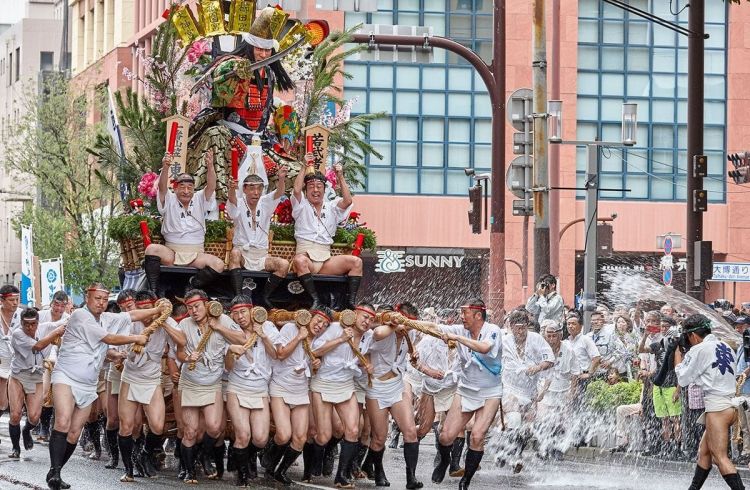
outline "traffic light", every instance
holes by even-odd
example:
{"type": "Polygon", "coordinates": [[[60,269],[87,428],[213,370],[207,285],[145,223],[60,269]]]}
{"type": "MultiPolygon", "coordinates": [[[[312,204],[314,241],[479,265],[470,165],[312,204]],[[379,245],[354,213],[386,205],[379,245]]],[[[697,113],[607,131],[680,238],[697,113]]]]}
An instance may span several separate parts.
{"type": "Polygon", "coordinates": [[[706,212],[708,204],[707,192],[704,188],[699,190],[694,190],[693,193],[694,201],[693,199],[694,207],[694,212],[706,212]]]}
{"type": "Polygon", "coordinates": [[[729,170],[728,174],[733,180],[735,184],[741,184],[750,182],[750,152],[739,152],[741,153],[728,154],[727,159],[731,162],[734,167],[734,170],[729,170]]]}
{"type": "Polygon", "coordinates": [[[468,212],[469,223],[472,229],[472,233],[477,234],[481,234],[482,212],[482,187],[479,182],[468,189],[470,204],[471,202],[471,208],[468,212]]]}

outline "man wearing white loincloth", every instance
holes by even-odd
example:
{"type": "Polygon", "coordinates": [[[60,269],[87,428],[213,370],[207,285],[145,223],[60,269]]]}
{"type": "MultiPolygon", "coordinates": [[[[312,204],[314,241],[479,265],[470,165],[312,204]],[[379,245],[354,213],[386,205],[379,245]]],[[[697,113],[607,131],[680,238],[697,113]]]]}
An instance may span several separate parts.
{"type": "Polygon", "coordinates": [[[168,154],[164,157],[158,185],[157,207],[162,217],[161,233],[165,241],[164,245],[152,243],[145,249],[144,269],[150,289],[159,296],[160,265],[173,265],[194,267],[199,269],[191,279],[191,287],[199,289],[207,286],[218,279],[224,268],[224,260],[204,252],[204,245],[206,229],[206,213],[216,205],[215,195],[216,179],[212,152],[206,155],[207,166],[206,187],[199,191],[195,192],[195,178],[189,174],[179,174],[174,182],[174,192],[170,192],[168,188],[172,156],[168,154]]]}
{"type": "Polygon", "coordinates": [[[472,299],[461,307],[463,325],[439,326],[445,334],[446,341],[456,341],[459,359],[458,384],[457,391],[439,436],[439,446],[440,460],[432,475],[432,482],[441,483],[450,464],[452,446],[455,439],[465,428],[470,419],[475,417],[466,457],[464,474],[458,488],[467,489],[484,453],[484,441],[488,430],[494,419],[500,405],[503,389],[501,376],[502,332],[499,326],[486,322],[486,307],[482,299],[472,299]]]}
{"type": "Polygon", "coordinates": [[[709,474],[713,464],[716,464],[723,478],[732,490],[745,489],[741,478],[727,453],[729,429],[737,417],[736,408],[732,402],[735,392],[736,361],[731,347],[717,338],[711,331],[711,320],[700,314],[693,314],[684,320],[680,344],[674,353],[675,372],[680,386],[685,387],[692,383],[701,387],[704,394],[705,412],[698,421],[705,425],[705,431],[701,439],[698,452],[698,458],[693,479],[688,490],[697,490],[702,487],[709,474]],[[682,349],[689,349],[683,355],[682,349]]]}
{"type": "Polygon", "coordinates": [[[58,358],[52,374],[53,402],[55,409],[55,421],[49,444],[50,461],[51,466],[46,479],[50,489],[57,490],[65,485],[61,477],[61,471],[75,449],[82,427],[87,420],[93,404],[98,399],[97,388],[100,373],[108,345],[145,344],[146,340],[145,336],[123,335],[110,332],[119,330],[133,321],[140,321],[154,314],[157,310],[139,310],[126,313],[105,313],[110,291],[100,283],[93,283],[86,291],[86,306],[73,312],[70,317],[59,349],[58,358]]]}
{"type": "Polygon", "coordinates": [[[244,331],[248,339],[253,335],[257,335],[254,343],[248,350],[242,345],[233,345],[225,358],[225,365],[229,373],[227,389],[227,410],[234,429],[234,440],[232,452],[237,463],[237,486],[246,486],[248,481],[257,477],[257,452],[265,448],[268,441],[270,425],[270,411],[268,387],[272,372],[272,362],[277,356],[277,346],[281,344],[279,333],[274,324],[269,321],[259,324],[254,322],[252,316],[253,305],[250,296],[238,295],[231,301],[230,314],[235,323],[244,331]]]}
{"type": "Polygon", "coordinates": [[[10,410],[9,432],[12,444],[12,451],[9,457],[15,459],[20,459],[20,437],[23,432],[24,449],[28,451],[33,448],[34,444],[31,431],[38,424],[41,411],[41,403],[45,392],[42,390],[44,366],[44,360],[50,349],[53,341],[59,338],[65,332],[65,326],[49,322],[40,327],[38,312],[33,308],[29,308],[20,313],[21,327],[14,330],[11,336],[11,346],[13,350],[13,359],[11,363],[11,374],[9,380],[8,390],[10,410]],[[20,422],[24,405],[26,406],[26,422],[22,432],[20,422]]]}
{"type": "MultiPolygon", "coordinates": [[[[375,328],[371,335],[372,339],[362,352],[369,354],[372,367],[372,386],[367,388],[366,399],[367,410],[371,425],[370,451],[373,455],[368,457],[373,463],[376,486],[389,486],[383,466],[383,458],[385,442],[387,436],[389,415],[393,418],[403,435],[404,443],[403,450],[406,474],[406,489],[422,488],[423,484],[415,476],[419,453],[419,445],[411,396],[404,397],[405,389],[403,377],[410,354],[405,336],[414,334],[401,325],[384,324],[375,328]]],[[[399,313],[412,320],[418,320],[418,310],[411,303],[402,303],[395,308],[399,313]]]]}
{"type": "MultiPolygon", "coordinates": [[[[119,481],[126,482],[134,482],[133,467],[133,451],[134,441],[132,437],[138,413],[142,409],[145,414],[149,428],[143,449],[136,456],[146,476],[153,477],[157,472],[154,457],[157,450],[162,447],[165,416],[165,405],[161,382],[161,360],[169,338],[178,346],[186,344],[183,332],[166,322],[150,335],[148,342],[138,354],[131,349],[127,352],[122,373],[118,404],[119,424],[118,445],[126,471],[119,481]]],[[[136,303],[139,309],[151,309],[155,307],[156,296],[152,291],[138,292],[136,303]]],[[[146,327],[143,322],[133,322],[131,329],[131,334],[142,335],[146,327]]],[[[158,315],[147,319],[146,324],[154,321],[158,315]]]]}
{"type": "Polygon", "coordinates": [[[177,355],[182,364],[179,391],[181,402],[184,430],[180,453],[185,466],[186,475],[184,479],[185,483],[197,483],[195,472],[196,443],[202,419],[205,431],[202,443],[202,465],[210,473],[206,476],[210,478],[217,476],[210,459],[210,449],[214,448],[216,440],[222,435],[223,416],[222,375],[224,371],[224,358],[231,344],[244,344],[246,334],[226,315],[222,314],[217,317],[209,316],[208,297],[203,290],[194,289],[187,292],[184,301],[190,316],[180,322],[179,326],[186,336],[186,344],[182,347],[178,346],[177,355]]]}
{"type": "MultiPolygon", "coordinates": [[[[330,250],[338,224],[348,218],[353,205],[353,199],[344,177],[343,168],[340,164],[335,164],[334,169],[343,195],[332,200],[325,200],[326,177],[320,172],[307,173],[300,171],[294,182],[294,189],[291,197],[292,213],[295,223],[296,254],[293,260],[294,270],[305,290],[313,300],[313,309],[321,303],[313,280],[312,274],[346,275],[348,282],[348,292],[346,296],[346,307],[354,307],[362,276],[362,261],[359,257],[352,255],[331,256],[330,250]]],[[[306,155],[308,169],[314,164],[310,155],[306,155]]]]}
{"type": "Polygon", "coordinates": [[[230,278],[235,295],[242,295],[243,283],[242,268],[252,271],[271,271],[263,290],[263,298],[266,305],[271,306],[270,296],[281,283],[289,271],[289,263],[286,259],[269,256],[269,235],[271,228],[271,221],[275,210],[284,195],[287,171],[286,167],[282,165],[278,171],[278,185],[276,191],[263,194],[264,182],[260,176],[253,174],[247,176],[243,182],[242,191],[238,193],[236,180],[230,180],[227,213],[234,223],[233,247],[228,265],[230,278]]]}

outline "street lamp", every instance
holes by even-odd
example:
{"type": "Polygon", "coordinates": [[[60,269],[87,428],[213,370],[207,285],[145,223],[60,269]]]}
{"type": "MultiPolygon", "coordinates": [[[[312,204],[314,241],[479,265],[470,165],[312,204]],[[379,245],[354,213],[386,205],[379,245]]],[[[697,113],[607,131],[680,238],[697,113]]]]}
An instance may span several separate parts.
{"type": "Polygon", "coordinates": [[[548,139],[550,143],[583,146],[587,148],[587,165],[585,177],[585,236],[584,285],[582,304],[584,312],[584,331],[588,332],[590,328],[590,317],[596,306],[597,262],[597,243],[598,239],[596,227],[599,185],[599,173],[598,168],[599,150],[602,146],[613,147],[627,147],[636,145],[637,117],[637,103],[624,103],[622,110],[622,137],[620,142],[562,140],[562,102],[558,100],[550,100],[548,104],[548,139]]]}

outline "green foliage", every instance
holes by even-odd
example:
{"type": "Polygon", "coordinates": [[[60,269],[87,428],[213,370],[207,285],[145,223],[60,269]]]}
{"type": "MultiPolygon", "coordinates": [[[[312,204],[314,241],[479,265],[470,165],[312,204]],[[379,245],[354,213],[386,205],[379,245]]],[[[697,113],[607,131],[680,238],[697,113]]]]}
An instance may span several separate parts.
{"type": "MultiPolygon", "coordinates": [[[[9,171],[24,175],[31,175],[41,196],[40,202],[28,209],[16,220],[15,225],[30,224],[34,226],[35,251],[42,260],[63,255],[65,262],[65,283],[75,289],[81,289],[91,282],[102,281],[112,285],[116,282],[117,246],[106,234],[106,223],[119,206],[118,196],[109,183],[115,181],[115,176],[111,170],[93,164],[86,149],[93,145],[97,133],[103,130],[101,124],[88,125],[86,121],[92,102],[85,97],[86,87],[76,91],[64,77],[47,77],[43,83],[42,97],[35,83],[25,87],[17,98],[20,117],[16,124],[10,126],[4,142],[5,166],[9,171]]],[[[26,179],[17,179],[14,183],[19,190],[26,179]]]]}
{"type": "MultiPolygon", "coordinates": [[[[109,221],[108,235],[111,239],[119,242],[126,239],[141,239],[140,222],[144,220],[147,221],[151,237],[161,237],[161,220],[155,217],[136,214],[130,215],[122,215],[114,217],[109,221]]],[[[206,243],[213,243],[225,240],[228,228],[232,223],[222,220],[206,220],[206,232],[205,239],[206,243]]]]}
{"type": "MultiPolygon", "coordinates": [[[[375,251],[377,245],[375,232],[369,228],[361,227],[351,230],[349,230],[338,226],[334,239],[334,244],[344,244],[351,247],[355,241],[358,234],[361,233],[365,236],[364,243],[362,248],[368,250],[375,251]]],[[[276,224],[272,226],[274,241],[295,242],[294,233],[294,225],[286,225],[276,224]]]]}
{"type": "Polygon", "coordinates": [[[117,176],[117,181],[110,181],[109,186],[114,189],[118,188],[118,182],[126,182],[130,191],[128,198],[137,197],[137,186],[144,173],[159,170],[164,151],[164,142],[166,138],[166,125],[161,122],[162,115],[150,105],[147,99],[128,88],[125,92],[115,92],[113,96],[125,143],[126,155],[122,158],[116,153],[114,141],[108,132],[104,131],[97,134],[94,143],[87,151],[94,156],[100,167],[110,170],[117,176]]]}
{"type": "Polygon", "coordinates": [[[590,383],[586,389],[586,399],[590,407],[598,411],[613,411],[618,406],[638,403],[641,397],[642,383],[636,381],[622,382],[614,385],[610,385],[604,380],[597,380],[590,383]]]}

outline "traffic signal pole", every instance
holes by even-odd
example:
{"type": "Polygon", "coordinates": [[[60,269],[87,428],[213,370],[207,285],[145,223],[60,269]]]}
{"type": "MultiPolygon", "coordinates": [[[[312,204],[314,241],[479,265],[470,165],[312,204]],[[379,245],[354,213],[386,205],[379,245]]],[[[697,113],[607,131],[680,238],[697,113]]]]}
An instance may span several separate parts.
{"type": "Polygon", "coordinates": [[[462,57],[474,67],[487,88],[492,109],[491,166],[492,170],[490,208],[490,252],[487,297],[487,307],[493,314],[492,320],[498,323],[502,320],[501,313],[504,307],[505,253],[505,96],[506,89],[505,78],[506,55],[505,50],[505,0],[494,0],[493,11],[493,58],[491,64],[487,65],[478,54],[454,40],[439,36],[409,36],[360,33],[353,36],[352,42],[373,45],[407,46],[439,48],[450,51],[462,57]]]}
{"type": "Polygon", "coordinates": [[[686,293],[704,303],[704,279],[696,266],[700,264],[700,253],[696,254],[696,247],[703,239],[703,213],[695,208],[695,192],[703,190],[703,178],[695,175],[693,163],[694,156],[703,154],[704,110],[704,42],[705,0],[691,0],[689,5],[688,28],[690,32],[688,40],[687,133],[687,154],[686,231],[686,253],[687,259],[686,282],[686,293]]]}
{"type": "Polygon", "coordinates": [[[534,284],[542,275],[550,273],[550,204],[548,162],[547,119],[546,120],[547,88],[546,31],[545,0],[534,0],[533,5],[532,67],[533,79],[533,111],[534,117],[533,140],[533,196],[534,200],[533,209],[535,219],[534,226],[534,284]]]}

